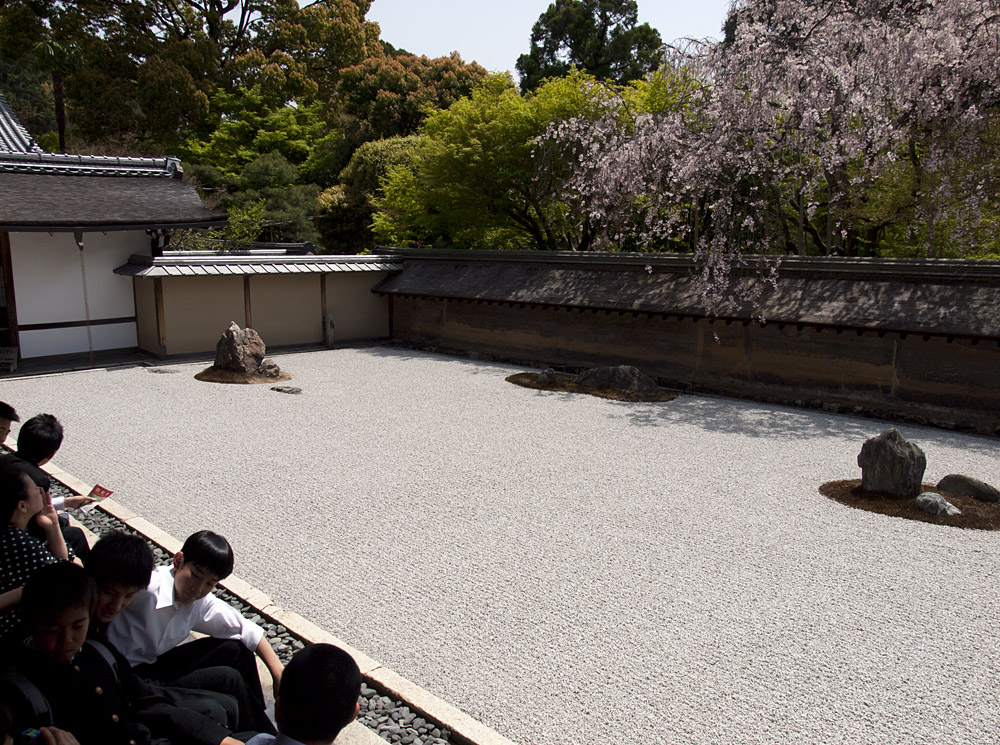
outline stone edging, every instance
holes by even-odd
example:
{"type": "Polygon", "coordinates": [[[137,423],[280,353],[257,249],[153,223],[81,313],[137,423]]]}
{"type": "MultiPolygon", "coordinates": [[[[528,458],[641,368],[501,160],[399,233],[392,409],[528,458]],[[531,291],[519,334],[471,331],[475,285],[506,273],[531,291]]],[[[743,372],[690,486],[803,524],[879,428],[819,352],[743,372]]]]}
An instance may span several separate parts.
{"type": "MultiPolygon", "coordinates": [[[[277,606],[270,597],[235,575],[231,576],[219,583],[223,588],[255,608],[262,615],[268,616],[285,627],[291,633],[311,643],[330,643],[342,648],[354,657],[366,683],[401,701],[412,710],[450,730],[452,741],[464,745],[515,745],[513,742],[475,719],[330,634],[298,614],[277,606]]],[[[123,505],[109,498],[100,503],[100,508],[166,551],[176,553],[183,543],[123,505]]],[[[43,469],[70,489],[80,494],[88,494],[92,487],[49,462],[43,469]]]]}

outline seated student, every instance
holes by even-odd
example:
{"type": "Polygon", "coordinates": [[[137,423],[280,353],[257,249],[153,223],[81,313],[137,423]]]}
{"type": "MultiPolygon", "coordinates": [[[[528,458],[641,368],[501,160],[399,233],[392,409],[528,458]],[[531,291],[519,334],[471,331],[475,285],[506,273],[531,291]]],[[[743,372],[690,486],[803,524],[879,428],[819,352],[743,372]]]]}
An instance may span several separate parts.
{"type": "MultiPolygon", "coordinates": [[[[79,745],[79,743],[71,733],[52,727],[43,727],[38,730],[38,736],[32,741],[38,745],[79,745]]],[[[14,745],[14,738],[24,730],[15,730],[12,718],[6,706],[0,703],[0,744],[5,745],[14,745]]],[[[17,743],[20,745],[21,739],[17,743]]]]}
{"type": "Polygon", "coordinates": [[[344,727],[356,718],[359,710],[358,698],[361,690],[361,673],[354,659],[346,652],[331,644],[315,644],[298,651],[286,667],[275,703],[275,714],[278,724],[279,735],[260,734],[248,741],[247,745],[331,745],[344,727]]]}
{"type": "MultiPolygon", "coordinates": [[[[24,462],[20,466],[44,491],[49,492],[52,478],[40,467],[50,461],[58,451],[63,441],[63,427],[52,414],[39,414],[27,420],[20,428],[17,439],[17,449],[14,454],[6,457],[24,462]]],[[[71,547],[76,555],[85,562],[89,552],[89,546],[84,533],[80,528],[70,526],[67,515],[60,515],[60,527],[67,545],[71,547]]],[[[52,499],[53,506],[57,510],[76,508],[94,501],[91,496],[72,496],[52,499]]],[[[40,533],[32,526],[28,529],[30,534],[41,537],[40,533]]]]}
{"type": "Polygon", "coordinates": [[[0,401],[0,446],[4,443],[10,431],[12,422],[19,422],[20,418],[17,414],[15,409],[7,403],[0,401]]]}
{"type": "Polygon", "coordinates": [[[20,618],[17,607],[24,583],[40,566],[72,558],[60,533],[55,511],[43,492],[27,475],[5,463],[0,463],[0,637],[7,637],[17,629],[20,618]],[[45,536],[44,542],[27,534],[24,529],[33,517],[45,536]]]}
{"type": "Polygon", "coordinates": [[[250,688],[255,708],[254,719],[260,732],[275,731],[266,715],[262,690],[252,649],[262,659],[272,676],[275,692],[279,689],[283,668],[262,629],[246,619],[226,602],[210,593],[217,583],[232,573],[234,556],[231,546],[224,537],[207,530],[190,535],[169,566],[161,566],[154,570],[147,589],[137,594],[130,605],[111,622],[107,637],[126,657],[140,677],[162,684],[179,684],[195,670],[222,665],[235,668],[250,688]],[[203,632],[209,636],[184,644],[191,631],[203,632]]]}
{"type": "MultiPolygon", "coordinates": [[[[103,536],[93,547],[85,569],[96,584],[97,598],[91,618],[89,637],[110,645],[107,634],[109,624],[131,604],[135,596],[148,586],[154,566],[154,558],[148,543],[138,535],[114,531],[103,536]]],[[[270,720],[258,721],[255,717],[256,708],[251,691],[238,672],[232,667],[216,666],[198,669],[173,681],[173,686],[156,686],[157,690],[173,703],[229,724],[235,731],[274,731],[270,720]]]]}
{"type": "Polygon", "coordinates": [[[95,594],[93,582],[82,567],[67,562],[40,568],[25,585],[21,604],[26,627],[32,635],[14,650],[15,661],[22,674],[38,688],[49,704],[54,724],[73,733],[82,745],[147,745],[152,742],[182,745],[239,745],[242,741],[233,736],[227,728],[208,718],[171,704],[136,678],[123,657],[113,648],[86,638],[95,594]]]}

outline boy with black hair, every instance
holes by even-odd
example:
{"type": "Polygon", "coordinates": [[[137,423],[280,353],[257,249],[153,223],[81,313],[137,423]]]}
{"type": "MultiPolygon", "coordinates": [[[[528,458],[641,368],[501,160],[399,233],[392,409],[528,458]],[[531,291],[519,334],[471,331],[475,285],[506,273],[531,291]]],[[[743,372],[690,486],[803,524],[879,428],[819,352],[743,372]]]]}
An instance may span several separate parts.
{"type": "Polygon", "coordinates": [[[268,734],[261,734],[249,740],[247,745],[331,745],[343,728],[356,718],[359,710],[358,698],[361,690],[361,673],[354,659],[344,650],[329,644],[313,644],[297,652],[286,668],[282,680],[282,686],[276,697],[275,710],[279,733],[276,738],[268,734]]]}
{"type": "MultiPolygon", "coordinates": [[[[117,615],[130,605],[136,594],[147,587],[154,567],[154,558],[148,543],[138,535],[114,531],[104,535],[94,546],[86,568],[96,585],[97,599],[91,618],[90,638],[112,645],[107,638],[107,628],[117,615]]],[[[257,709],[250,689],[234,667],[216,666],[196,670],[173,682],[172,686],[156,686],[157,690],[175,704],[228,723],[236,731],[268,731],[269,721],[262,728],[253,714],[257,709]]]]}
{"type": "Polygon", "coordinates": [[[191,675],[202,669],[223,666],[235,668],[250,690],[253,709],[250,715],[258,732],[275,732],[268,717],[253,652],[264,662],[272,676],[275,692],[279,689],[283,668],[262,629],[245,618],[231,606],[211,593],[218,582],[231,574],[234,564],[233,549],[224,537],[207,530],[190,535],[169,566],[158,567],[153,572],[147,588],[136,594],[131,604],[112,621],[108,630],[108,638],[126,657],[140,677],[165,685],[187,685],[191,675]],[[191,631],[206,633],[208,637],[185,643],[191,631]]]}
{"type": "MultiPolygon", "coordinates": [[[[61,446],[63,439],[63,428],[55,416],[48,414],[40,414],[26,420],[18,432],[16,452],[5,457],[5,461],[11,463],[30,476],[35,483],[48,494],[51,486],[51,478],[41,467],[52,459],[61,446]]],[[[68,518],[64,514],[60,518],[60,527],[66,542],[81,560],[86,561],[89,551],[89,544],[82,530],[69,525],[68,518]]],[[[63,498],[55,498],[51,500],[55,509],[76,508],[95,500],[89,496],[72,496],[63,498]]],[[[32,527],[29,532],[37,537],[41,537],[39,532],[32,527]]]]}
{"type": "Polygon", "coordinates": [[[0,401],[0,446],[4,443],[10,431],[12,422],[19,422],[20,419],[15,409],[10,405],[4,402],[0,401]]]}
{"type": "Polygon", "coordinates": [[[73,732],[82,745],[144,745],[154,742],[173,742],[179,745],[239,745],[241,741],[232,736],[228,729],[209,718],[172,704],[158,692],[135,677],[124,658],[114,648],[87,638],[90,614],[96,595],[93,582],[82,567],[62,562],[47,566],[35,573],[25,586],[21,603],[23,616],[32,636],[15,651],[20,671],[46,696],[56,725],[73,732]]]}
{"type": "Polygon", "coordinates": [[[91,635],[103,636],[106,632],[107,627],[118,614],[130,605],[136,594],[147,587],[154,567],[153,553],[145,539],[137,535],[116,531],[105,534],[93,547],[86,568],[96,585],[97,597],[91,624],[91,635]]]}

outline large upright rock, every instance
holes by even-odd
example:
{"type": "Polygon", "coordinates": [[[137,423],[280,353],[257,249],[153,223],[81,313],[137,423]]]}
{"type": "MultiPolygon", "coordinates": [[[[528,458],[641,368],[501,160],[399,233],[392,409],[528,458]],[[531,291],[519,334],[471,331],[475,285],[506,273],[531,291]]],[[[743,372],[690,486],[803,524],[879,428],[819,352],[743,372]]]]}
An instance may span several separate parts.
{"type": "Polygon", "coordinates": [[[916,497],[921,491],[921,483],[926,466],[926,458],[922,450],[916,445],[905,440],[897,429],[889,429],[865,442],[858,456],[857,461],[862,470],[862,489],[869,491],[883,492],[905,497],[916,497]]]}
{"type": "Polygon", "coordinates": [[[577,375],[572,381],[578,384],[585,385],[597,388],[604,387],[609,387],[639,396],[654,396],[658,394],[659,390],[655,381],[633,366],[621,365],[588,369],[577,375]]]}
{"type": "Polygon", "coordinates": [[[266,349],[262,340],[255,330],[248,328],[242,329],[233,321],[217,343],[214,368],[245,373],[256,373],[264,357],[266,349]]]}

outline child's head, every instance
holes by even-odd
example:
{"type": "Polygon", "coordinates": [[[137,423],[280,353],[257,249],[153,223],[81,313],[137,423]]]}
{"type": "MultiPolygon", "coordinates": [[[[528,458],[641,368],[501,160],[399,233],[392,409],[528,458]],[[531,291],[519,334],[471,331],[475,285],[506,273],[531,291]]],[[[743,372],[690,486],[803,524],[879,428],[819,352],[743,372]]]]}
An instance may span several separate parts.
{"type": "Polygon", "coordinates": [[[62,663],[69,662],[79,651],[85,641],[89,625],[89,620],[95,597],[93,581],[82,567],[69,562],[59,562],[43,566],[36,570],[25,584],[19,609],[25,624],[32,635],[35,651],[51,662],[62,663]]]}
{"type": "Polygon", "coordinates": [[[0,443],[4,442],[11,429],[11,423],[20,421],[15,409],[5,402],[0,402],[0,443]]]}
{"type": "Polygon", "coordinates": [[[225,538],[211,531],[203,530],[189,536],[178,553],[174,557],[174,596],[176,601],[183,604],[188,604],[207,596],[217,583],[231,574],[234,566],[234,554],[231,546],[225,538]]]}
{"type": "Polygon", "coordinates": [[[36,465],[41,465],[49,461],[55,454],[61,445],[63,438],[63,429],[56,417],[50,414],[39,414],[24,422],[18,433],[17,444],[17,455],[21,458],[36,465]]]}
{"type": "Polygon", "coordinates": [[[97,600],[94,612],[95,618],[102,623],[108,623],[112,620],[131,603],[136,593],[148,586],[154,563],[153,554],[147,542],[139,536],[116,531],[106,534],[92,547],[86,565],[87,571],[96,584],[97,600]]]}
{"type": "MultiPolygon", "coordinates": [[[[18,464],[16,460],[0,462],[0,525],[18,521],[25,522],[42,509],[44,500],[44,493],[18,464]]],[[[22,461],[21,466],[25,465],[22,461]]]]}
{"type": "Polygon", "coordinates": [[[357,716],[361,682],[361,673],[354,659],[344,650],[329,644],[313,644],[297,652],[283,672],[275,710],[279,731],[286,736],[304,742],[332,743],[340,731],[357,716]]]}

